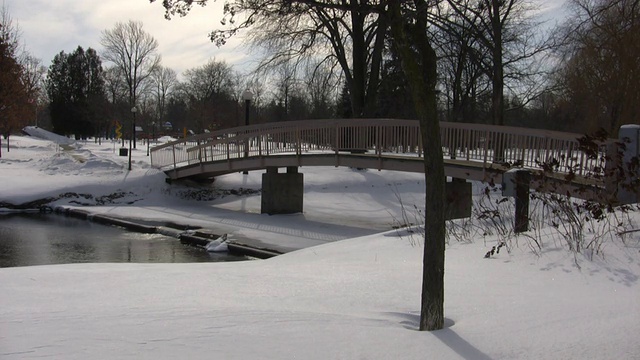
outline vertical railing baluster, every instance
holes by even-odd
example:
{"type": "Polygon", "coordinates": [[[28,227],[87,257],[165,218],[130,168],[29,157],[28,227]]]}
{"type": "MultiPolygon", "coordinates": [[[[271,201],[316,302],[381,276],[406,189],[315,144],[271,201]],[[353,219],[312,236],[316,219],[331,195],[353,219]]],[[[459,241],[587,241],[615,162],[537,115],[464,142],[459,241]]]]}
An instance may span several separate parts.
{"type": "Polygon", "coordinates": [[[173,164],[174,170],[177,169],[176,156],[176,154],[175,145],[172,146],[173,158],[173,164]]]}
{"type": "Polygon", "coordinates": [[[486,130],[485,132],[484,151],[483,168],[486,169],[487,167],[489,140],[490,133],[489,130],[486,130]]]}

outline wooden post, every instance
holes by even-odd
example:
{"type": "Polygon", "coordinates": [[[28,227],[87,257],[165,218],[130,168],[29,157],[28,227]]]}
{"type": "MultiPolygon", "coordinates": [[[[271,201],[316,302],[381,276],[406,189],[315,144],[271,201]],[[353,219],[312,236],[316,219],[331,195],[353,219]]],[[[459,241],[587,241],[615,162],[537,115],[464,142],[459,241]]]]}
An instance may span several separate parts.
{"type": "Polygon", "coordinates": [[[529,227],[529,202],[531,175],[529,171],[523,170],[518,170],[515,174],[516,195],[515,198],[515,224],[514,229],[515,233],[520,233],[528,231],[529,227]]]}
{"type": "Polygon", "coordinates": [[[630,204],[640,202],[640,195],[638,189],[634,187],[633,182],[640,177],[640,173],[637,168],[633,164],[637,161],[640,154],[640,125],[632,124],[622,125],[619,130],[619,141],[625,145],[622,155],[621,164],[621,181],[618,181],[618,191],[617,189],[618,200],[620,204],[630,204]]]}

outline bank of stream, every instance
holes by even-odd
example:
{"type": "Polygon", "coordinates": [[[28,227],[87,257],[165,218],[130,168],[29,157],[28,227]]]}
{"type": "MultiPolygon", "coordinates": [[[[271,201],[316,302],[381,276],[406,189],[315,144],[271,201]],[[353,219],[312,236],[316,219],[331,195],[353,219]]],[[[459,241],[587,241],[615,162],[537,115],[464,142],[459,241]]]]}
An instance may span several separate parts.
{"type": "Polygon", "coordinates": [[[0,216],[0,267],[8,267],[84,263],[166,263],[213,262],[247,260],[245,256],[236,256],[224,253],[210,253],[201,248],[182,244],[176,238],[156,233],[144,233],[134,232],[115,226],[108,226],[75,218],[53,214],[34,213],[30,214],[21,213],[0,216]]]}
{"type": "Polygon", "coordinates": [[[256,248],[233,240],[227,242],[228,252],[220,253],[207,252],[205,248],[207,244],[223,235],[207,229],[169,222],[126,219],[100,214],[92,214],[81,209],[60,207],[53,209],[45,206],[36,211],[32,209],[0,216],[0,267],[7,267],[90,262],[209,262],[245,260],[253,258],[266,258],[278,255],[277,251],[256,248]]]}

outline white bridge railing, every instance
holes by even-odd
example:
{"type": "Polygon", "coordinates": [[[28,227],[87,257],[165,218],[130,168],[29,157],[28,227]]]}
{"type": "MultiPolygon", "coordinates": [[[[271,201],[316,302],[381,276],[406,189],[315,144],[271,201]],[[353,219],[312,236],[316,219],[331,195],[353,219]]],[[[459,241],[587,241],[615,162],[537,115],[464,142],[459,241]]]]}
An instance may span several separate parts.
{"type": "MultiPolygon", "coordinates": [[[[423,156],[419,122],[412,120],[378,119],[336,119],[332,120],[312,120],[270,123],[220,130],[170,142],[151,149],[151,162],[153,166],[165,170],[174,169],[188,165],[248,157],[288,154],[302,156],[308,153],[328,152],[337,153],[349,152],[383,156],[423,156]]],[[[441,142],[445,158],[472,162],[481,162],[486,168],[494,163],[541,170],[544,164],[553,164],[556,171],[583,176],[598,176],[604,174],[607,143],[599,144],[596,149],[586,152],[578,140],[582,136],[577,134],[534,129],[476,124],[441,122],[441,142]]]]}

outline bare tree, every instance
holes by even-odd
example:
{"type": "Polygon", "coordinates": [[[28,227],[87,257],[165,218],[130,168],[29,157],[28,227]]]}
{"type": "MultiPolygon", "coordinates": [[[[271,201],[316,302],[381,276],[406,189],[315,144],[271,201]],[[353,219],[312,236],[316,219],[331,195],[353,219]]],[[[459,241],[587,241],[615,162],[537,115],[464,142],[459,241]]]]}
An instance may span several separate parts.
{"type": "Polygon", "coordinates": [[[475,122],[483,116],[479,113],[478,98],[490,90],[490,82],[486,81],[487,77],[480,59],[486,58],[486,50],[481,46],[472,29],[465,25],[465,19],[449,7],[440,7],[437,14],[438,26],[433,29],[434,33],[432,37],[440,58],[439,65],[439,76],[441,80],[441,85],[444,89],[443,94],[446,100],[447,120],[457,122],[475,122]]]}
{"type": "Polygon", "coordinates": [[[134,105],[138,92],[144,83],[151,75],[157,66],[160,64],[161,58],[157,53],[158,43],[151,35],[144,31],[142,22],[130,21],[126,23],[117,23],[113,29],[103,31],[101,41],[102,46],[104,47],[103,56],[104,59],[113,63],[120,71],[120,75],[123,76],[128,89],[130,105],[134,105]]]}
{"type": "Polygon", "coordinates": [[[288,63],[282,63],[277,69],[275,80],[275,88],[274,97],[278,106],[282,111],[277,116],[279,117],[274,121],[287,121],[292,119],[290,117],[291,113],[291,101],[293,96],[300,92],[298,88],[298,80],[295,67],[288,63]]]}
{"type": "MultiPolygon", "coordinates": [[[[389,23],[393,43],[400,57],[405,74],[409,80],[412,98],[419,118],[425,157],[424,161],[426,185],[425,190],[426,215],[425,220],[425,235],[420,330],[440,330],[444,325],[444,256],[445,242],[444,193],[445,179],[437,109],[436,83],[437,79],[436,53],[428,36],[428,13],[433,4],[428,0],[414,0],[410,1],[392,0],[372,2],[362,1],[323,1],[301,0],[279,3],[282,17],[273,17],[272,21],[283,21],[292,10],[298,10],[297,5],[305,6],[311,9],[334,9],[350,13],[360,19],[372,14],[389,23]]],[[[194,2],[190,0],[164,0],[163,4],[167,10],[168,15],[177,13],[185,14],[194,2]]],[[[354,52],[359,57],[367,57],[369,48],[365,47],[354,52]]],[[[235,9],[234,4],[243,5],[245,1],[237,0],[227,4],[227,8],[235,9]]],[[[275,0],[255,3],[273,4],[275,0]]],[[[207,0],[199,0],[198,4],[205,5],[207,0]]],[[[256,18],[249,16],[250,22],[256,22],[256,18]]],[[[259,16],[249,11],[249,15],[259,16]]]]}
{"type": "Polygon", "coordinates": [[[3,3],[2,7],[0,11],[0,24],[2,25],[0,28],[0,36],[3,40],[4,45],[8,52],[12,53],[14,56],[18,56],[18,49],[20,42],[21,35],[21,31],[19,26],[14,20],[11,15],[8,7],[3,3]]]}
{"type": "MultiPolygon", "coordinates": [[[[119,74],[123,76],[128,89],[129,104],[131,107],[135,106],[139,93],[147,83],[151,75],[155,69],[160,63],[161,59],[157,53],[158,43],[151,35],[143,30],[143,23],[130,20],[126,23],[117,22],[113,29],[102,31],[101,43],[104,48],[103,55],[104,59],[113,63],[120,70],[119,74]]],[[[135,131],[133,131],[132,137],[135,149],[135,131]]]]}
{"type": "Polygon", "coordinates": [[[336,90],[341,88],[338,86],[339,78],[331,66],[324,62],[317,64],[310,64],[306,69],[304,78],[305,88],[311,108],[310,113],[310,118],[330,118],[335,112],[334,108],[336,100],[339,94],[336,90]]]}
{"type": "Polygon", "coordinates": [[[20,37],[20,31],[16,23],[14,23],[8,10],[3,4],[0,15],[0,158],[2,154],[1,149],[3,135],[7,140],[7,151],[10,151],[9,142],[9,137],[13,131],[27,124],[31,107],[30,103],[32,96],[24,82],[24,70],[18,59],[17,51],[20,37]]]}
{"type": "MultiPolygon", "coordinates": [[[[384,17],[380,17],[377,12],[371,11],[380,2],[371,0],[350,0],[341,2],[270,0],[267,1],[229,1],[225,7],[225,18],[222,22],[229,25],[226,29],[213,31],[210,35],[211,39],[219,45],[224,44],[229,37],[244,29],[248,29],[248,42],[253,47],[264,49],[261,53],[268,54],[261,64],[259,69],[266,69],[286,63],[295,68],[299,65],[305,67],[306,63],[328,62],[332,68],[336,63],[342,71],[351,98],[352,114],[356,117],[366,117],[375,113],[376,99],[378,93],[379,75],[387,29],[384,17]],[[243,21],[238,20],[240,14],[243,14],[243,21]]],[[[207,1],[178,1],[163,1],[167,11],[167,16],[178,14],[184,15],[193,3],[204,5],[207,1]]]]}
{"type": "Polygon", "coordinates": [[[157,109],[156,108],[157,116],[157,122],[160,124],[164,123],[164,116],[166,112],[166,106],[167,98],[174,89],[178,83],[176,72],[172,69],[162,66],[158,66],[155,70],[152,75],[153,82],[155,86],[154,93],[155,93],[157,109]]]}
{"type": "Polygon", "coordinates": [[[40,104],[45,95],[44,87],[44,83],[47,71],[46,67],[41,64],[41,60],[34,57],[27,53],[24,53],[22,58],[20,61],[23,69],[22,76],[22,82],[30,96],[29,101],[33,108],[34,120],[34,125],[37,126],[38,122],[37,115],[40,104]]]}
{"type": "Polygon", "coordinates": [[[235,113],[235,110],[229,111],[230,102],[232,102],[234,89],[233,84],[234,77],[232,67],[225,62],[213,59],[202,66],[186,70],[183,75],[184,79],[180,86],[180,90],[185,96],[195,121],[196,131],[201,132],[206,129],[211,130],[212,128],[220,126],[221,122],[234,117],[228,113],[235,113]]]}
{"type": "Polygon", "coordinates": [[[437,113],[437,97],[436,93],[437,75],[437,57],[432,42],[428,36],[429,23],[428,18],[430,6],[428,0],[415,0],[408,2],[393,0],[389,2],[388,15],[390,19],[390,26],[394,44],[401,60],[403,70],[408,80],[419,121],[424,150],[425,194],[425,239],[423,261],[423,273],[420,330],[436,330],[444,327],[444,288],[445,234],[444,199],[445,177],[439,123],[437,113]]]}
{"type": "Polygon", "coordinates": [[[106,69],[105,70],[103,75],[105,80],[105,88],[108,96],[108,100],[113,104],[115,104],[128,98],[128,90],[124,80],[125,76],[121,73],[121,69],[115,66],[113,66],[106,69]]]}
{"type": "Polygon", "coordinates": [[[568,107],[567,111],[569,119],[593,130],[604,128],[610,133],[616,133],[621,125],[637,123],[640,116],[640,49],[640,0],[570,0],[571,15],[567,21],[559,27],[557,35],[562,45],[560,53],[562,61],[559,66],[558,83],[568,107]]]}
{"type": "MultiPolygon", "coordinates": [[[[536,73],[533,69],[534,63],[541,61],[537,56],[549,48],[549,44],[538,36],[537,24],[533,19],[533,6],[531,0],[447,0],[447,8],[456,15],[452,18],[461,20],[453,22],[449,12],[439,13],[433,20],[446,29],[452,30],[458,27],[457,33],[471,38],[477,42],[476,46],[466,49],[477,52],[471,59],[479,64],[485,73],[491,80],[492,93],[491,100],[491,115],[492,123],[498,125],[505,125],[505,86],[508,80],[515,81],[523,79],[536,73]]],[[[536,88],[539,93],[542,88],[536,88]]],[[[540,82],[533,82],[534,86],[540,82]]],[[[451,34],[450,30],[444,30],[451,34]]]]}

